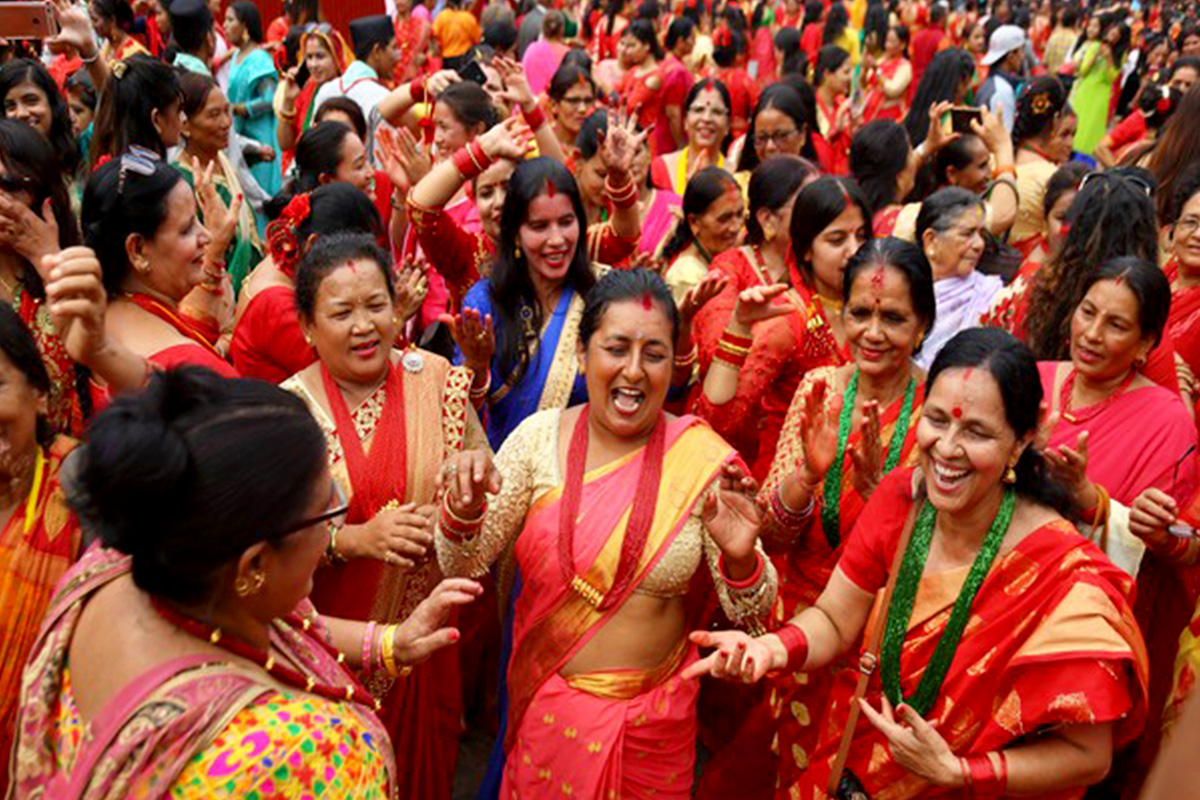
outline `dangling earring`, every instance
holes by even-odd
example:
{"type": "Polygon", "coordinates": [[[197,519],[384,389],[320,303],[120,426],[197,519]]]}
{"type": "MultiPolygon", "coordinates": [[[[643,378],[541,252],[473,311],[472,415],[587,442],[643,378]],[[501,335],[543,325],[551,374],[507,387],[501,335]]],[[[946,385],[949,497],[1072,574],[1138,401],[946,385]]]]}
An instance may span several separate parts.
{"type": "Polygon", "coordinates": [[[262,588],[265,583],[266,577],[264,572],[260,570],[256,570],[248,577],[239,577],[235,582],[234,589],[236,594],[240,597],[244,597],[258,593],[262,588]]]}
{"type": "Polygon", "coordinates": [[[519,245],[514,245],[513,256],[514,260],[519,260],[523,254],[519,245]]]}
{"type": "Polygon", "coordinates": [[[1010,463],[1003,477],[1003,482],[1010,485],[1015,484],[1017,480],[1017,476],[1015,470],[1015,463],[1010,463]]]}

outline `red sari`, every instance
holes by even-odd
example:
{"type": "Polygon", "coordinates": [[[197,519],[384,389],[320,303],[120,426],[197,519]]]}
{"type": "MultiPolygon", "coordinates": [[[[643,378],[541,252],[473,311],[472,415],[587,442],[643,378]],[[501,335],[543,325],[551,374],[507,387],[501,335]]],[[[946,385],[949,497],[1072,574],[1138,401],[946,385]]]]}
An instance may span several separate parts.
{"type": "MultiPolygon", "coordinates": [[[[971,607],[971,633],[961,639],[934,706],[926,717],[958,757],[976,755],[1009,746],[1041,728],[1058,725],[1114,723],[1114,744],[1120,747],[1141,732],[1147,709],[1147,655],[1130,606],[1134,590],[1131,579],[1063,519],[1042,526],[996,558],[971,607]]],[[[861,590],[875,594],[885,585],[900,535],[913,504],[912,469],[897,470],[882,481],[861,515],[871,524],[856,525],[837,565],[861,590]]],[[[923,575],[900,658],[901,687],[910,696],[929,663],[968,569],[923,575]]],[[[871,796],[883,800],[958,796],[958,790],[939,790],[895,762],[886,739],[863,715],[859,719],[847,764],[871,796]]],[[[857,675],[839,675],[810,768],[791,790],[797,798],[823,798],[857,675]]],[[[880,707],[880,670],[875,670],[865,698],[875,708],[880,707]]],[[[1083,797],[1084,786],[1041,796],[1059,798],[1083,797]]],[[[874,625],[881,610],[877,604],[867,625],[874,625]]]]}
{"type": "MultiPolygon", "coordinates": [[[[1200,372],[1200,286],[1176,288],[1172,293],[1170,311],[1166,331],[1173,341],[1176,352],[1184,359],[1194,372],[1200,372]]],[[[1173,286],[1179,277],[1179,264],[1174,255],[1162,269],[1173,286]]]]}
{"type": "MultiPolygon", "coordinates": [[[[632,68],[626,71],[622,77],[618,92],[625,110],[636,117],[638,126],[644,130],[653,126],[657,129],[666,129],[669,134],[670,126],[665,110],[665,93],[668,74],[663,65],[658,65],[653,69],[638,75],[636,69],[632,68]],[[651,87],[652,80],[658,84],[651,87]]],[[[657,148],[658,137],[654,137],[650,140],[652,145],[652,155],[662,155],[657,148]]]]}
{"type": "MultiPolygon", "coordinates": [[[[912,64],[902,56],[882,60],[870,75],[868,83],[863,115],[863,119],[868,122],[877,119],[889,119],[902,123],[907,111],[907,103],[908,91],[893,99],[887,97],[883,90],[883,83],[893,80],[902,66],[907,66],[911,74],[912,64]]],[[[910,76],[910,86],[913,81],[910,76]]]]}
{"type": "MultiPolygon", "coordinates": [[[[793,288],[787,295],[798,309],[796,313],[754,324],[751,351],[740,372],[736,396],[725,404],[713,405],[699,388],[691,400],[691,411],[705,419],[742,454],[757,480],[763,479],[770,468],[785,417],[803,375],[814,367],[843,364],[848,358],[845,349],[838,345],[820,304],[804,285],[793,268],[791,278],[793,288]]],[[[770,283],[757,265],[752,264],[742,248],[735,248],[715,258],[710,268],[723,272],[730,280],[726,288],[697,314],[693,326],[693,335],[698,347],[702,376],[710,368],[720,337],[731,317],[738,294],[749,287],[770,283]]]]}
{"type": "Polygon", "coordinates": [[[841,97],[837,98],[832,107],[824,105],[819,94],[816,94],[817,118],[817,128],[828,149],[824,154],[818,150],[822,168],[825,173],[833,175],[849,175],[849,154],[851,139],[850,132],[844,129],[834,130],[834,125],[839,110],[849,101],[841,97]]]}
{"type": "Polygon", "coordinates": [[[21,284],[16,283],[12,304],[25,326],[32,336],[50,379],[49,406],[48,420],[55,433],[76,437],[83,436],[85,422],[75,363],[69,354],[51,319],[44,298],[36,297],[21,284]]]}
{"type": "Polygon", "coordinates": [[[729,91],[731,104],[731,136],[736,139],[746,134],[751,117],[758,101],[760,88],[744,69],[737,67],[717,69],[715,77],[723,83],[729,91]]]}

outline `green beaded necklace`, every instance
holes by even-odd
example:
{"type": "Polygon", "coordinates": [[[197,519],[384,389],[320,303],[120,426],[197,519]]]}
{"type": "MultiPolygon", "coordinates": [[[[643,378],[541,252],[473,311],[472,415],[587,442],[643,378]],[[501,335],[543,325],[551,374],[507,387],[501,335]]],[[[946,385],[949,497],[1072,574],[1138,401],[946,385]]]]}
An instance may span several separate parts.
{"type": "Polygon", "coordinates": [[[881,680],[885,692],[894,707],[904,702],[924,717],[932,709],[965,629],[973,602],[994,561],[1011,523],[1017,494],[1010,488],[1005,490],[1000,508],[988,531],[956,601],[948,621],[914,694],[904,699],[900,682],[900,655],[933,536],[937,513],[929,501],[924,502],[902,561],[889,606],[880,660],[881,680]]]}
{"type": "MultiPolygon", "coordinates": [[[[836,455],[824,480],[823,501],[821,512],[822,527],[827,541],[833,550],[840,545],[840,496],[843,476],[845,452],[852,424],[853,411],[858,389],[859,370],[855,369],[847,386],[840,415],[836,455]]],[[[910,425],[917,380],[911,377],[905,392],[902,409],[895,425],[883,467],[884,474],[893,470],[898,465],[910,425]]]]}

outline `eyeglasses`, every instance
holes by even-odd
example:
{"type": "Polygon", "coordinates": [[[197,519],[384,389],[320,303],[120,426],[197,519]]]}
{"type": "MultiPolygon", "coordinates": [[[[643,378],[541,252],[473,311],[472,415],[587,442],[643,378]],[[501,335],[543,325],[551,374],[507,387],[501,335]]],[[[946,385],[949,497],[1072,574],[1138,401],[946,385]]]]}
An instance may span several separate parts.
{"type": "Polygon", "coordinates": [[[593,105],[596,101],[595,97],[565,97],[561,100],[557,102],[561,104],[572,106],[579,108],[585,108],[593,105]]]}
{"type": "Polygon", "coordinates": [[[758,147],[765,147],[773,143],[777,145],[783,145],[798,135],[799,131],[795,129],[787,131],[779,131],[771,133],[760,132],[755,134],[754,139],[754,144],[758,147]]]}
{"type": "Polygon", "coordinates": [[[1093,172],[1085,176],[1079,184],[1080,192],[1090,181],[1102,179],[1121,180],[1141,191],[1148,197],[1152,197],[1154,190],[1152,186],[1139,176],[1131,174],[1123,174],[1119,175],[1108,172],[1093,172]]]}
{"type": "Polygon", "coordinates": [[[278,533],[276,537],[281,538],[321,523],[326,522],[333,528],[342,528],[345,524],[349,505],[344,491],[339,483],[335,479],[332,483],[332,497],[330,505],[325,512],[314,517],[302,520],[289,526],[278,533]]]}
{"type": "Polygon", "coordinates": [[[131,145],[125,153],[121,156],[117,190],[118,194],[122,193],[125,185],[127,174],[132,172],[143,177],[152,176],[161,160],[158,154],[146,148],[136,145],[131,145]]]}
{"type": "MultiPolygon", "coordinates": [[[[1175,224],[1174,233],[1177,238],[1188,238],[1200,228],[1200,218],[1190,216],[1181,219],[1175,224]]],[[[0,188],[4,188],[1,184],[0,188]]]]}

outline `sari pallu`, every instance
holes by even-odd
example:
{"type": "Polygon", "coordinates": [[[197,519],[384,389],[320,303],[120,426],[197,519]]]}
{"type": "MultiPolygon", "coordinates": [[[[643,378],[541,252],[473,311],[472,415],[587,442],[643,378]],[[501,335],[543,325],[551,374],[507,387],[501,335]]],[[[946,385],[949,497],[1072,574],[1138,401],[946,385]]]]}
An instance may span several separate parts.
{"type": "MultiPolygon", "coordinates": [[[[696,684],[679,682],[678,670],[697,653],[684,638],[661,666],[651,670],[620,669],[563,678],[558,671],[582,650],[661,560],[713,480],[736,454],[719,436],[690,416],[670,421],[653,525],[634,572],[635,578],[607,610],[596,609],[564,581],[557,552],[563,485],[540,496],[528,511],[514,548],[525,586],[516,602],[513,651],[507,680],[510,696],[502,798],[573,795],[587,797],[688,797],[694,760],[696,684]]],[[[576,573],[605,594],[615,581],[622,544],[647,448],[585,474],[574,547],[576,573]]],[[[703,564],[690,578],[687,596],[689,626],[698,624],[712,582],[703,564]]]]}
{"type": "MultiPolygon", "coordinates": [[[[350,414],[356,430],[343,434],[322,404],[328,402],[322,387],[316,389],[296,376],[281,385],[304,399],[328,441],[331,475],[346,489],[352,505],[347,522],[361,525],[390,504],[416,503],[421,506],[435,501],[438,470],[430,468],[463,449],[468,432],[470,371],[422,350],[423,368],[414,373],[392,364],[404,386],[400,398],[393,398],[384,385],[350,414]],[[358,436],[368,459],[376,446],[376,433],[397,429],[385,426],[384,418],[397,413],[405,419],[405,465],[396,481],[397,493],[387,502],[355,502],[364,494],[353,484],[344,453],[342,436],[358,436]]],[[[418,800],[450,798],[463,709],[458,648],[443,648],[405,677],[394,681],[381,671],[364,677],[364,685],[384,704],[379,716],[391,736],[397,765],[396,789],[401,797],[418,800]]],[[[434,558],[429,557],[409,572],[375,559],[361,558],[317,570],[310,599],[321,612],[354,620],[373,620],[382,624],[402,622],[443,578],[434,558]]]]}
{"type": "MultiPolygon", "coordinates": [[[[221,654],[196,654],[169,660],[133,680],[111,698],[86,727],[71,764],[61,764],[59,712],[69,690],[66,673],[69,647],[84,606],[94,593],[131,572],[132,559],[108,548],[93,548],[66,574],[54,597],[24,675],[17,729],[20,736],[11,761],[14,782],[9,795],[16,798],[41,797],[68,800],[79,798],[147,798],[163,796],[192,764],[220,744],[220,735],[248,707],[282,691],[266,673],[224,660],[221,654]]],[[[308,631],[276,619],[270,630],[271,645],[303,674],[322,684],[348,684],[352,678],[314,638],[326,636],[325,627],[306,599],[295,609],[302,617],[316,620],[308,631]]],[[[308,755],[308,765],[328,776],[350,760],[381,759],[389,787],[395,774],[388,735],[371,711],[342,702],[337,708],[361,730],[362,749],[343,752],[340,764],[335,754],[318,751],[308,755]]],[[[249,739],[242,741],[244,749],[228,755],[244,769],[262,749],[249,739]]]]}
{"type": "MultiPolygon", "coordinates": [[[[1145,648],[1131,609],[1132,581],[1068,523],[1060,520],[1042,526],[997,558],[974,601],[969,622],[931,713],[925,716],[958,756],[976,755],[1011,746],[1055,725],[1114,723],[1114,746],[1129,742],[1142,730],[1147,710],[1148,663],[1145,648]]],[[[876,591],[885,584],[899,536],[912,506],[912,470],[898,470],[881,484],[861,517],[872,524],[856,526],[838,566],[864,591],[876,591]]],[[[939,640],[969,567],[923,576],[900,658],[901,687],[907,697],[915,690],[939,640]]],[[[861,715],[847,764],[875,800],[959,795],[960,790],[940,790],[895,762],[885,736],[861,715]]],[[[839,676],[810,769],[791,790],[793,796],[808,799],[823,798],[858,676],[849,673],[839,676]]],[[[878,669],[867,690],[866,700],[879,709],[881,693],[878,669]]],[[[1056,798],[1082,798],[1085,786],[1041,795],[1056,798]]],[[[877,605],[866,625],[874,625],[882,609],[877,605]]]]}
{"type": "Polygon", "coordinates": [[[76,437],[82,436],[85,428],[84,394],[81,390],[81,380],[75,363],[67,351],[64,343],[53,323],[44,297],[36,297],[19,281],[14,288],[12,305],[33,338],[50,380],[48,399],[48,422],[55,433],[76,437]]]}

